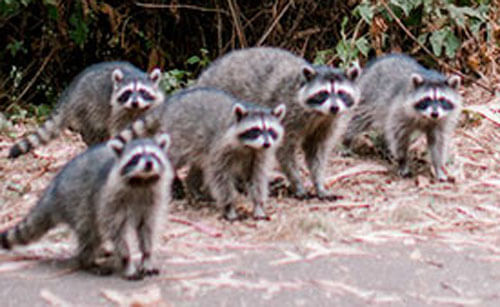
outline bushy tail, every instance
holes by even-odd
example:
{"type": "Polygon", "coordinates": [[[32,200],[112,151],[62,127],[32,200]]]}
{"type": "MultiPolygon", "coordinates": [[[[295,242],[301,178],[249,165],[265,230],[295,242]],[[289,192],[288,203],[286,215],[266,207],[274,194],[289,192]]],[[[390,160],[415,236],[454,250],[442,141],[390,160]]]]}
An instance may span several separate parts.
{"type": "Polygon", "coordinates": [[[137,119],[123,130],[112,138],[124,144],[129,142],[133,139],[154,135],[154,134],[159,132],[158,129],[158,124],[157,115],[153,113],[149,112],[137,119]]]}
{"type": "Polygon", "coordinates": [[[38,146],[46,144],[59,135],[61,129],[62,119],[60,114],[54,114],[45,122],[33,133],[24,138],[20,141],[11,147],[9,153],[8,158],[14,159],[22,155],[27,153],[38,146]]]}
{"type": "Polygon", "coordinates": [[[53,219],[52,219],[43,212],[37,211],[31,213],[23,220],[18,224],[12,228],[0,233],[0,242],[1,246],[5,249],[9,249],[15,245],[24,245],[36,240],[43,236],[46,232],[55,226],[53,219]]]}

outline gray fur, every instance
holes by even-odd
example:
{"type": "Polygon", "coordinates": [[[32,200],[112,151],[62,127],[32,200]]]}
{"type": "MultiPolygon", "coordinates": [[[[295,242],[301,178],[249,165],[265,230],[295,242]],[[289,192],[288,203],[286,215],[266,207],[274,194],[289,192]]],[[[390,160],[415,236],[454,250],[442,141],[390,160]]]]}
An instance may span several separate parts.
{"type": "Polygon", "coordinates": [[[157,106],[164,98],[164,92],[159,86],[161,74],[157,68],[148,75],[131,64],[126,62],[103,62],[89,67],[76,76],[62,94],[54,110],[47,121],[33,133],[14,145],[9,151],[9,158],[16,158],[57,137],[63,129],[68,128],[81,134],[83,140],[88,146],[104,141],[121,130],[129,123],[135,119],[145,110],[157,106]],[[128,102],[118,103],[118,95],[129,86],[135,86],[139,84],[146,86],[153,99],[147,102],[143,101],[136,86],[128,102]]]}
{"type": "Polygon", "coordinates": [[[109,270],[122,269],[124,277],[134,279],[159,271],[152,266],[151,259],[155,237],[161,230],[161,222],[166,220],[166,210],[170,197],[168,188],[171,183],[173,172],[166,154],[168,147],[168,136],[160,134],[155,141],[148,139],[136,140],[127,144],[117,143],[112,141],[92,147],[69,162],[50,184],[37,204],[22,222],[0,234],[0,242],[5,249],[20,244],[27,244],[40,238],[49,230],[59,224],[66,224],[75,231],[78,240],[79,250],[76,258],[82,268],[106,274],[109,270]],[[129,248],[132,243],[128,231],[136,232],[142,257],[138,264],[131,259],[129,248]],[[132,154],[141,157],[131,164],[132,154]],[[149,172],[146,165],[150,167],[149,172]]]}
{"type": "Polygon", "coordinates": [[[208,189],[218,206],[225,209],[225,217],[230,220],[238,218],[235,208],[236,197],[235,180],[240,180],[245,184],[254,205],[254,218],[266,218],[263,208],[268,196],[268,181],[267,177],[268,165],[281,141],[283,130],[280,120],[284,117],[284,109],[282,105],[272,110],[239,101],[219,90],[207,88],[197,88],[182,91],[169,97],[168,101],[154,110],[148,112],[115,138],[126,142],[135,136],[151,135],[160,131],[167,131],[173,140],[169,155],[176,170],[184,166],[191,166],[187,181],[189,196],[203,195],[203,189],[208,189]],[[266,125],[273,128],[278,136],[274,141],[266,131],[257,140],[240,137],[250,130],[253,125],[266,125]]]}
{"type": "Polygon", "coordinates": [[[443,170],[447,157],[448,144],[462,108],[462,99],[457,90],[460,83],[456,76],[447,77],[433,70],[426,69],[409,56],[398,54],[393,54],[377,59],[365,69],[358,82],[361,93],[361,101],[345,136],[345,144],[349,145],[357,134],[370,129],[374,129],[383,135],[388,148],[399,166],[399,174],[404,177],[410,176],[410,169],[408,163],[408,150],[411,136],[415,131],[420,131],[426,134],[428,144],[435,173],[439,180],[446,180],[447,177],[443,170]],[[434,95],[438,93],[439,97],[444,97],[453,104],[453,110],[444,110],[441,106],[419,110],[415,108],[416,103],[429,95],[434,95]],[[428,115],[434,110],[438,116],[434,119],[428,115]]]}
{"type": "Polygon", "coordinates": [[[260,105],[272,108],[282,103],[286,104],[287,114],[284,120],[285,136],[283,144],[277,151],[277,158],[291,185],[292,189],[297,197],[305,197],[306,193],[297,164],[297,151],[300,147],[305,152],[306,162],[318,197],[322,198],[329,197],[323,183],[323,172],[329,152],[337,143],[344,130],[349,119],[350,109],[357,103],[358,93],[352,81],[358,72],[357,68],[345,72],[341,70],[326,66],[315,66],[287,51],[276,48],[263,47],[259,48],[251,48],[234,51],[218,59],[201,74],[197,81],[197,85],[214,87],[228,92],[240,99],[254,102],[260,105]],[[329,87],[328,97],[324,103],[316,105],[311,105],[306,102],[323,86],[329,87]],[[345,101],[338,96],[341,85],[349,95],[352,103],[349,107],[345,101]]]}

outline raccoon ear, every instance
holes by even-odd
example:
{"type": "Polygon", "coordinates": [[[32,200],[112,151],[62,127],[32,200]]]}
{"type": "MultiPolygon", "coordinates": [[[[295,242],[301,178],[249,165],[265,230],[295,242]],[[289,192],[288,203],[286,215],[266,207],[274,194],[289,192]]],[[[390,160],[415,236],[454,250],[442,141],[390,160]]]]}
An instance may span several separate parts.
{"type": "Polygon", "coordinates": [[[354,81],[359,77],[362,71],[358,61],[355,61],[346,71],[346,75],[349,80],[354,81]]]}
{"type": "Polygon", "coordinates": [[[171,141],[168,133],[162,133],[155,136],[155,141],[160,148],[165,152],[167,152],[170,146],[171,141]]]}
{"type": "Polygon", "coordinates": [[[237,121],[239,121],[248,114],[248,112],[246,108],[241,104],[240,103],[236,103],[233,107],[233,114],[235,114],[237,121]]]}
{"type": "Polygon", "coordinates": [[[119,83],[122,81],[124,76],[122,70],[119,68],[117,68],[113,70],[112,75],[112,80],[114,84],[119,83]]]}
{"type": "Polygon", "coordinates": [[[415,88],[416,88],[423,84],[423,78],[420,74],[414,73],[411,76],[412,83],[415,88]]]}
{"type": "Polygon", "coordinates": [[[154,82],[155,86],[158,86],[162,78],[162,74],[160,69],[159,68],[155,68],[149,75],[150,80],[154,82]]]}
{"type": "Polygon", "coordinates": [[[281,121],[285,116],[286,112],[286,108],[285,104],[280,104],[272,110],[272,115],[276,117],[281,121]]]}
{"type": "Polygon", "coordinates": [[[125,146],[126,145],[122,142],[116,139],[111,139],[105,144],[117,155],[115,156],[120,156],[122,153],[125,146]]]}
{"type": "Polygon", "coordinates": [[[317,73],[314,69],[313,67],[309,66],[304,66],[302,69],[302,73],[306,80],[308,82],[312,81],[315,77],[317,73]]]}
{"type": "Polygon", "coordinates": [[[456,75],[450,75],[446,81],[447,85],[451,87],[453,89],[457,91],[461,84],[461,80],[460,76],[456,75]]]}

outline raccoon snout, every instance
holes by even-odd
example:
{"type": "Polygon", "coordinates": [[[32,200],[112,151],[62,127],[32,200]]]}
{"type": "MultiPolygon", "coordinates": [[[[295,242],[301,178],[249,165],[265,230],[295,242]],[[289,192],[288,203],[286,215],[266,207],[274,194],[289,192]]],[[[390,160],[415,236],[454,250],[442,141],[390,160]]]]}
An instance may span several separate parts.
{"type": "Polygon", "coordinates": [[[264,144],[263,142],[263,146],[265,149],[270,148],[271,144],[269,142],[265,142],[264,144]]]}
{"type": "Polygon", "coordinates": [[[340,108],[336,105],[334,105],[330,107],[330,111],[332,114],[336,114],[338,113],[340,108]]]}
{"type": "Polygon", "coordinates": [[[150,172],[152,170],[153,166],[153,165],[152,161],[148,160],[149,161],[146,161],[144,169],[146,172],[150,172]]]}
{"type": "Polygon", "coordinates": [[[435,119],[439,117],[439,113],[435,111],[434,110],[431,114],[431,117],[435,119]]]}
{"type": "Polygon", "coordinates": [[[137,109],[139,106],[139,102],[137,100],[133,100],[135,101],[132,101],[131,106],[133,109],[137,109]]]}

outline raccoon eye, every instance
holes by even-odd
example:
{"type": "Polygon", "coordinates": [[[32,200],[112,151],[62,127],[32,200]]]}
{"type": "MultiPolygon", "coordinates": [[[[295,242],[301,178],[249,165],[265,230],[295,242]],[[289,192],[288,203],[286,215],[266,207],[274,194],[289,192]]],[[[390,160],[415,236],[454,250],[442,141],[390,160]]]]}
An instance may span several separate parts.
{"type": "Polygon", "coordinates": [[[351,107],[354,103],[354,101],[352,97],[347,92],[343,91],[339,91],[338,93],[338,97],[344,102],[347,107],[351,107]]]}
{"type": "Polygon", "coordinates": [[[128,90],[126,91],[119,96],[117,100],[118,100],[118,102],[122,104],[128,101],[131,95],[132,95],[132,91],[128,90]]]}
{"type": "Polygon", "coordinates": [[[415,109],[420,110],[424,110],[428,108],[431,104],[432,103],[432,99],[428,98],[426,98],[422,100],[415,104],[415,109]]]}
{"type": "Polygon", "coordinates": [[[278,134],[275,130],[271,129],[269,129],[268,132],[272,139],[273,138],[275,141],[278,138],[278,134]]]}
{"type": "Polygon", "coordinates": [[[140,91],[139,89],[139,94],[141,95],[144,100],[151,101],[155,99],[156,98],[147,91],[143,89],[141,89],[140,91]]]}
{"type": "Polygon", "coordinates": [[[317,93],[311,97],[306,101],[306,104],[313,105],[320,105],[324,103],[328,98],[329,97],[329,93],[325,91],[322,91],[317,93]]]}
{"type": "Polygon", "coordinates": [[[256,139],[262,134],[262,130],[258,128],[253,128],[249,130],[246,130],[248,131],[242,133],[239,135],[240,139],[256,139]]]}
{"type": "Polygon", "coordinates": [[[128,173],[138,164],[140,159],[141,159],[141,155],[134,155],[126,164],[121,170],[121,174],[124,175],[128,173]]]}
{"type": "Polygon", "coordinates": [[[444,110],[452,110],[454,107],[452,103],[451,103],[447,100],[443,98],[441,99],[439,99],[438,102],[444,110]]]}

